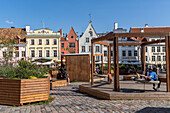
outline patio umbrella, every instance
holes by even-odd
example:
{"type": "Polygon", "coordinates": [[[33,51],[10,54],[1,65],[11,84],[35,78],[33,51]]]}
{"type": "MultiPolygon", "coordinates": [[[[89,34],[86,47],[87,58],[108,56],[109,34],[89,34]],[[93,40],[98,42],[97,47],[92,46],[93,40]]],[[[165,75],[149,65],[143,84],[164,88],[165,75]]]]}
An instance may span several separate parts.
{"type": "Polygon", "coordinates": [[[33,60],[36,62],[40,62],[43,63],[51,61],[53,59],[43,58],[39,58],[41,59],[37,59],[33,60]]]}

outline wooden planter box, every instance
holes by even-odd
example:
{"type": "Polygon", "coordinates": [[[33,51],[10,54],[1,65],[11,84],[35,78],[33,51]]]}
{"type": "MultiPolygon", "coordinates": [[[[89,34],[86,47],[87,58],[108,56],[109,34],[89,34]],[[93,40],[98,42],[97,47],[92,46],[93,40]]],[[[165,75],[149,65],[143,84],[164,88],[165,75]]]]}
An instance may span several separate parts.
{"type": "Polygon", "coordinates": [[[27,103],[39,101],[43,101],[48,100],[49,96],[50,84],[50,78],[48,77],[49,78],[35,79],[0,79],[0,104],[15,105],[24,105],[22,104],[27,103]]]}
{"type": "Polygon", "coordinates": [[[50,85],[52,85],[50,87],[52,88],[58,86],[67,86],[67,80],[55,80],[57,81],[52,81],[50,85]]]}

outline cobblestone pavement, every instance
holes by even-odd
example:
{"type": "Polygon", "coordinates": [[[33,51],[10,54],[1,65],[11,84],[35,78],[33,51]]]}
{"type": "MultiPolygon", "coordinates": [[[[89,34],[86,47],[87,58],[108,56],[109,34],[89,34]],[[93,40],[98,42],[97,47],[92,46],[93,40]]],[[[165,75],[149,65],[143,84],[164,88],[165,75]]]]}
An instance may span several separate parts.
{"type": "Polygon", "coordinates": [[[45,105],[29,106],[24,106],[16,107],[10,106],[0,105],[0,112],[3,113],[89,113],[116,113],[129,113],[133,112],[142,113],[170,113],[170,101],[160,100],[112,100],[103,100],[92,97],[86,94],[79,93],[78,90],[78,85],[83,83],[71,83],[71,85],[65,87],[61,87],[53,88],[50,93],[54,98],[55,96],[55,100],[49,104],[45,105]]]}

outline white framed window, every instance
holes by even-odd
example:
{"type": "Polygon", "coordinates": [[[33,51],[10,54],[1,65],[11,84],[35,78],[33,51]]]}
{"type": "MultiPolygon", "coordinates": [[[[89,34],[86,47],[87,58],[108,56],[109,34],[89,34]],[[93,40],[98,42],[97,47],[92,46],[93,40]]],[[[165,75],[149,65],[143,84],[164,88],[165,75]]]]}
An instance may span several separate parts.
{"type": "Polygon", "coordinates": [[[87,36],[86,41],[86,43],[89,43],[89,38],[87,36]]]}
{"type": "Polygon", "coordinates": [[[39,39],[38,41],[39,43],[37,44],[42,45],[42,39],[39,39]]]}
{"type": "Polygon", "coordinates": [[[130,49],[128,52],[128,56],[132,56],[132,53],[130,49]]]}
{"type": "Polygon", "coordinates": [[[16,51],[15,53],[15,57],[19,57],[19,51],[16,51]]]}
{"type": "Polygon", "coordinates": [[[22,57],[25,57],[26,56],[25,51],[22,51],[22,57]]]}
{"type": "Polygon", "coordinates": [[[57,50],[53,50],[53,57],[57,57],[57,50]]]}
{"type": "Polygon", "coordinates": [[[3,57],[6,57],[6,51],[3,51],[3,57]]]}
{"type": "Polygon", "coordinates": [[[107,51],[104,51],[104,56],[107,56],[107,51]]]}
{"type": "Polygon", "coordinates": [[[89,52],[91,52],[91,46],[89,46],[89,52]]]}
{"type": "Polygon", "coordinates": [[[126,51],[122,51],[122,56],[126,56],[126,51]]]}
{"type": "Polygon", "coordinates": [[[75,48],[75,43],[69,43],[69,48],[75,48]]]}
{"type": "Polygon", "coordinates": [[[61,48],[64,48],[64,43],[61,43],[61,48]]]}
{"type": "Polygon", "coordinates": [[[157,52],[160,52],[160,47],[157,47],[157,52]]]}
{"type": "Polygon", "coordinates": [[[155,47],[152,47],[152,52],[155,52],[155,47]]]}
{"type": "Polygon", "coordinates": [[[38,50],[38,53],[39,57],[42,57],[42,50],[38,50]]]}
{"type": "Polygon", "coordinates": [[[134,56],[137,56],[137,50],[134,50],[134,56]]]}
{"type": "Polygon", "coordinates": [[[146,46],[145,48],[145,52],[148,52],[148,48],[146,46]]]}
{"type": "Polygon", "coordinates": [[[96,52],[101,52],[99,50],[99,46],[96,46],[96,52]]]}
{"type": "Polygon", "coordinates": [[[34,45],[34,39],[31,39],[30,45],[34,45]]]}
{"type": "Polygon", "coordinates": [[[50,57],[50,50],[46,50],[46,57],[50,57]]]}
{"type": "Polygon", "coordinates": [[[35,50],[31,50],[31,57],[35,57],[35,50]]]}
{"type": "Polygon", "coordinates": [[[85,52],[85,46],[82,46],[82,52],[85,52]]]}
{"type": "Polygon", "coordinates": [[[163,56],[163,61],[166,61],[166,56],[163,56]]]}
{"type": "Polygon", "coordinates": [[[49,39],[46,39],[46,45],[49,45],[49,39]]]}
{"type": "Polygon", "coordinates": [[[148,56],[145,56],[145,61],[148,61],[148,56]]]}
{"type": "Polygon", "coordinates": [[[155,56],[152,56],[152,61],[155,61],[155,56]]]}
{"type": "Polygon", "coordinates": [[[54,39],[53,41],[53,45],[57,45],[57,39],[54,39]]]}
{"type": "Polygon", "coordinates": [[[166,48],[164,47],[162,47],[162,52],[166,52],[166,48]]]}
{"type": "Polygon", "coordinates": [[[161,56],[157,56],[157,60],[160,61],[161,61],[161,56]]]}

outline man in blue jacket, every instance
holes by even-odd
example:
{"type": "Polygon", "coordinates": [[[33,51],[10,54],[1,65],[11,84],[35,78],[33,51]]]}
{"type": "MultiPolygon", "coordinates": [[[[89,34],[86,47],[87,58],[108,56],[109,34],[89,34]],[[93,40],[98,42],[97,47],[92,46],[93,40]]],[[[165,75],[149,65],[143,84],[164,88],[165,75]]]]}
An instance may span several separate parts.
{"type": "MultiPolygon", "coordinates": [[[[157,74],[155,72],[154,73],[150,67],[149,71],[149,75],[148,76],[144,75],[143,75],[136,73],[137,74],[137,78],[139,78],[143,77],[145,80],[150,81],[156,81],[158,78],[157,74]]],[[[155,84],[153,84],[153,89],[156,90],[158,89],[156,87],[155,89],[155,84]]]]}

